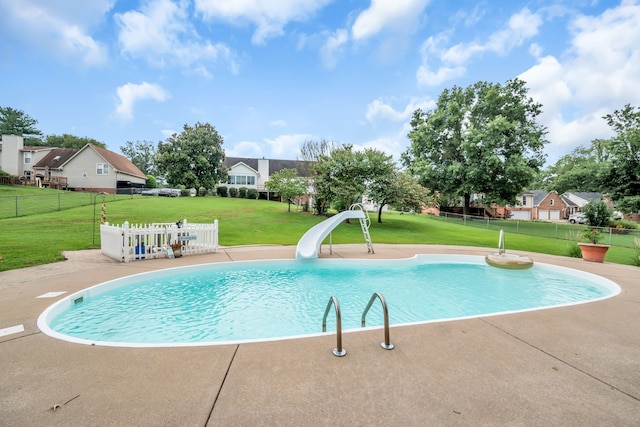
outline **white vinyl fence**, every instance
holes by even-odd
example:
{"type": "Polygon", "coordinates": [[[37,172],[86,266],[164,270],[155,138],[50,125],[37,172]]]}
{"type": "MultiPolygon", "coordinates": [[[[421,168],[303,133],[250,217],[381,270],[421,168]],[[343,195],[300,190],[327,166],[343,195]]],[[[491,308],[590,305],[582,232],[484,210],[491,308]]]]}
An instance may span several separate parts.
{"type": "Polygon", "coordinates": [[[175,223],[154,223],[146,225],[131,225],[127,222],[121,225],[111,225],[107,223],[100,226],[101,247],[102,253],[119,261],[126,262],[137,260],[169,257],[172,252],[177,257],[184,255],[218,252],[218,223],[216,219],[213,224],[189,224],[186,219],[181,222],[175,223]]]}

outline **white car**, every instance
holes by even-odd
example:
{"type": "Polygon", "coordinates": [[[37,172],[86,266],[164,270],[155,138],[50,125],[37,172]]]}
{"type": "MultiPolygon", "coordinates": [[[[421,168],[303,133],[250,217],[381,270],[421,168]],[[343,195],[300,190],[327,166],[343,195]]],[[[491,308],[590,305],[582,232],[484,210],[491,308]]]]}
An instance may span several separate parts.
{"type": "Polygon", "coordinates": [[[576,224],[576,223],[580,224],[584,224],[588,221],[587,220],[586,216],[582,213],[579,213],[572,215],[568,218],[568,222],[572,224],[576,224]]]}

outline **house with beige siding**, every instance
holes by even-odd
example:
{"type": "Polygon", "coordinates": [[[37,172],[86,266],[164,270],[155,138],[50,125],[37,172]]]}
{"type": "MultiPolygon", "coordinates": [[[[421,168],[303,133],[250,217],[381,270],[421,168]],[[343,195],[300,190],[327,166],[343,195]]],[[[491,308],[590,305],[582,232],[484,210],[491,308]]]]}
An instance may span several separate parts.
{"type": "Polygon", "coordinates": [[[120,188],[143,188],[147,178],[130,160],[123,156],[92,144],[87,144],[80,149],[73,149],[49,147],[24,147],[23,137],[12,135],[3,135],[0,147],[0,168],[17,178],[18,182],[24,184],[70,190],[115,193],[120,188]]]}
{"type": "Polygon", "coordinates": [[[92,144],[87,144],[80,149],[70,149],[58,148],[53,150],[32,167],[37,177],[41,177],[44,183],[58,181],[62,178],[66,178],[67,186],[69,190],[114,193],[119,189],[143,188],[146,181],[146,175],[135,166],[130,160],[123,156],[92,144]]]}
{"type": "Polygon", "coordinates": [[[24,181],[30,181],[33,176],[33,166],[56,147],[30,146],[25,146],[23,138],[15,135],[2,135],[0,138],[0,169],[8,173],[13,176],[19,177],[24,181]]]}

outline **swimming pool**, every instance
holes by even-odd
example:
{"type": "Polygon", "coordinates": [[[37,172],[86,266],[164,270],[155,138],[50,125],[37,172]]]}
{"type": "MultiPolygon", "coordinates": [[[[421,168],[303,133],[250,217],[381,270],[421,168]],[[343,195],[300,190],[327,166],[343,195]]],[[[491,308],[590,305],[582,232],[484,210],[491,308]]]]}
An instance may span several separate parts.
{"type": "MultiPolygon", "coordinates": [[[[222,344],[290,338],[320,334],[323,314],[331,295],[338,297],[341,308],[344,331],[359,329],[362,313],[373,293],[380,292],[386,298],[391,325],[402,325],[490,315],[584,303],[614,296],[620,292],[618,285],[602,277],[576,270],[538,263],[532,269],[521,271],[499,269],[486,265],[482,257],[463,255],[418,255],[412,258],[399,260],[359,260],[325,259],[309,261],[283,260],[219,263],[169,269],[135,275],[100,284],[71,295],[48,308],[38,319],[40,330],[54,337],[78,343],[117,346],[177,346],[222,344]]],[[[381,306],[376,302],[367,315],[367,327],[381,327],[383,318],[381,306]]],[[[335,315],[332,311],[327,320],[327,331],[335,331],[335,315]]]]}

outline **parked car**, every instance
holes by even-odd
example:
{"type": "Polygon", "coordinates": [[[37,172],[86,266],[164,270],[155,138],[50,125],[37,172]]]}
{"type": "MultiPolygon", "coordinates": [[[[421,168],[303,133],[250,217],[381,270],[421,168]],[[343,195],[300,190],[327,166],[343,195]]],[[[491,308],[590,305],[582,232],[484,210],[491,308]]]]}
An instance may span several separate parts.
{"type": "Polygon", "coordinates": [[[582,213],[579,213],[572,215],[568,218],[568,222],[572,224],[576,224],[576,223],[580,224],[584,224],[588,221],[587,220],[586,216],[582,213]]]}
{"type": "Polygon", "coordinates": [[[143,196],[158,196],[159,194],[159,189],[147,189],[149,190],[145,190],[140,193],[143,196]]]}
{"type": "Polygon", "coordinates": [[[162,188],[164,189],[160,189],[158,194],[159,196],[172,197],[179,197],[180,195],[180,190],[178,189],[174,189],[162,188]]]}

